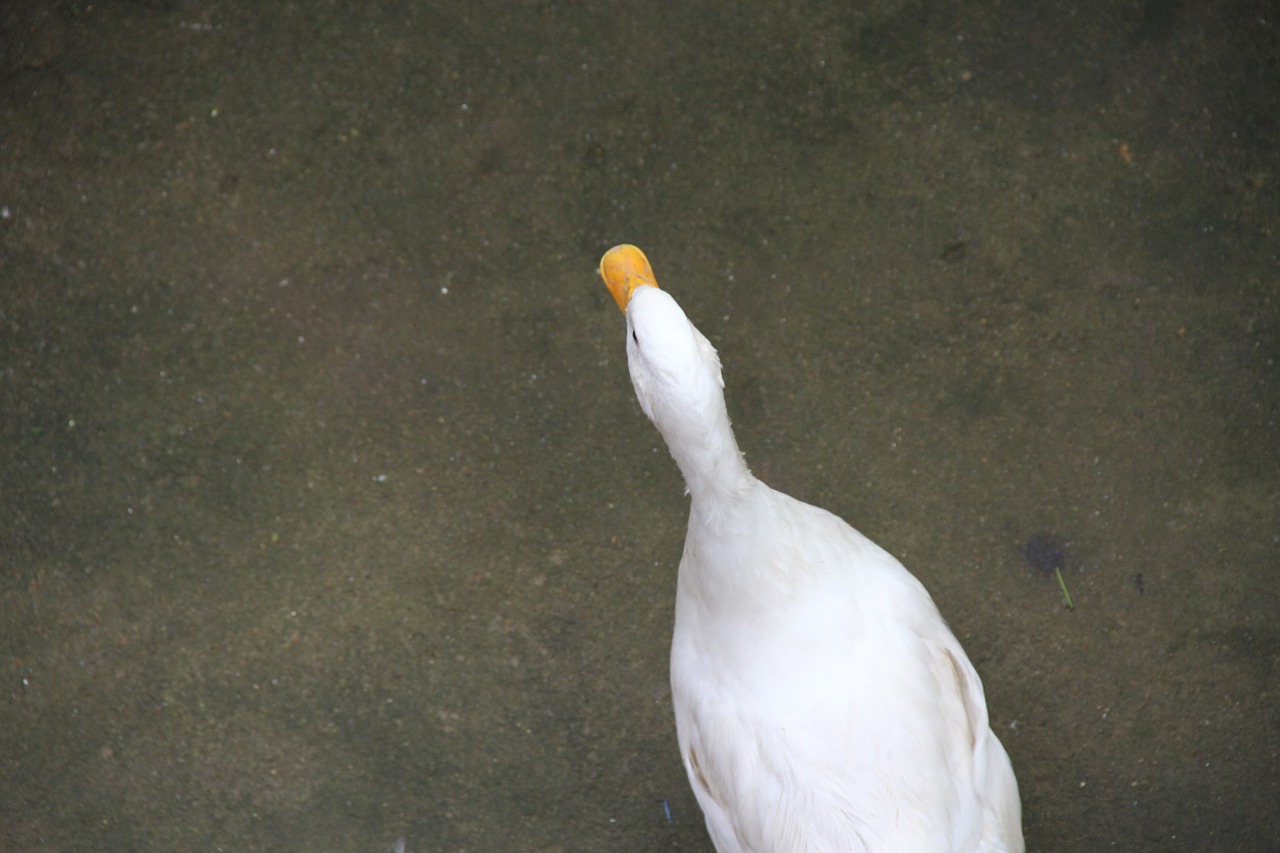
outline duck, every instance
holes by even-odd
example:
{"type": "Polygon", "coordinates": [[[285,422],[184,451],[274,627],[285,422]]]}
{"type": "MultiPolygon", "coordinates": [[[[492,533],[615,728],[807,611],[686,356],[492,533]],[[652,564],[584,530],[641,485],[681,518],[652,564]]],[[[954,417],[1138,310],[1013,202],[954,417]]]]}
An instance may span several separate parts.
{"type": "Polygon", "coordinates": [[[647,256],[632,244],[612,247],[600,260],[600,273],[626,319],[628,369],[638,404],[662,436],[685,481],[689,504],[687,532],[678,568],[670,662],[670,683],[679,753],[717,853],[851,853],[865,851],[972,853],[1023,852],[1020,795],[1010,759],[990,724],[982,680],[925,588],[897,559],[839,517],[767,486],[751,473],[731,428],[718,352],[667,291],[659,288],[647,256]]]}

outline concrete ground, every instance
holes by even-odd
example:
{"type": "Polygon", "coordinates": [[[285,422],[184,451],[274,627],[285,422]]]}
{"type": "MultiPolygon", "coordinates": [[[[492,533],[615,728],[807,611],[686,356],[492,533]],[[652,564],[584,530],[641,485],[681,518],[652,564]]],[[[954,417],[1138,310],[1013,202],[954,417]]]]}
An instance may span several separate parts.
{"type": "Polygon", "coordinates": [[[1280,838],[1280,199],[1280,35],[1268,2],[881,3],[327,2],[9,0],[0,11],[0,792],[0,850],[711,851],[676,751],[665,665],[686,505],[678,472],[629,388],[621,318],[594,269],[607,246],[633,241],[723,357],[730,410],[750,464],[769,483],[839,513],[899,557],[928,586],[985,680],[992,720],[1019,774],[1030,851],[1274,851],[1280,838]],[[1061,549],[1074,610],[1025,550],[1061,549]]]}

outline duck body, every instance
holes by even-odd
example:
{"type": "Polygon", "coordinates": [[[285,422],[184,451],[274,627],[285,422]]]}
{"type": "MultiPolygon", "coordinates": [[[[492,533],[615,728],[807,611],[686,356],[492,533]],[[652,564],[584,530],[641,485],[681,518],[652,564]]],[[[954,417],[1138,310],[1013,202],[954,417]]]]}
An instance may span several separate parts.
{"type": "MultiPolygon", "coordinates": [[[[678,575],[670,682],[681,757],[718,853],[843,853],[847,851],[1023,851],[1019,798],[1012,766],[990,726],[981,680],[923,586],[896,559],[835,515],[772,489],[751,475],[736,444],[725,408],[719,359],[676,302],[654,285],[625,288],[629,370],[641,406],[659,429],[685,478],[691,500],[688,530],[678,575]]],[[[617,272],[601,267],[616,297],[617,272]]],[[[640,285],[653,278],[645,260],[640,285]]]]}
{"type": "Polygon", "coordinates": [[[756,480],[733,509],[706,519],[694,503],[679,576],[671,664],[672,691],[681,756],[719,853],[786,851],[935,851],[1022,850],[1017,786],[1007,756],[989,726],[981,680],[921,584],[893,557],[834,515],[780,493],[756,480]],[[776,536],[779,527],[804,533],[798,538],[776,536]]]}

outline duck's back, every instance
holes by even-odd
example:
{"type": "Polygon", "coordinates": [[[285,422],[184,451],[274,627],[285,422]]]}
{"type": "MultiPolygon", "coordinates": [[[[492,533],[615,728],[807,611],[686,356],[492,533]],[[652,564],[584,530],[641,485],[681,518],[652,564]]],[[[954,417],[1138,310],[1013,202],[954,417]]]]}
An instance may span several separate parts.
{"type": "Polygon", "coordinates": [[[921,584],[893,557],[832,514],[772,490],[757,481],[749,492],[707,514],[694,504],[680,574],[672,655],[672,688],[682,755],[718,851],[1022,850],[1016,784],[1005,752],[990,730],[980,679],[921,584]]]}

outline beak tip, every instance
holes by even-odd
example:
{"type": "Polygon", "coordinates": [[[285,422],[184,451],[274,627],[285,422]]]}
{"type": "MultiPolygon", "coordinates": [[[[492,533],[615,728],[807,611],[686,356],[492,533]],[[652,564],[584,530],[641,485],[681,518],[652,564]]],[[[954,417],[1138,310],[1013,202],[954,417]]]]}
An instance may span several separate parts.
{"type": "Polygon", "coordinates": [[[620,309],[625,313],[626,308],[635,289],[641,286],[657,287],[657,283],[648,260],[642,251],[634,245],[621,244],[608,250],[601,258],[599,271],[620,309]]]}

